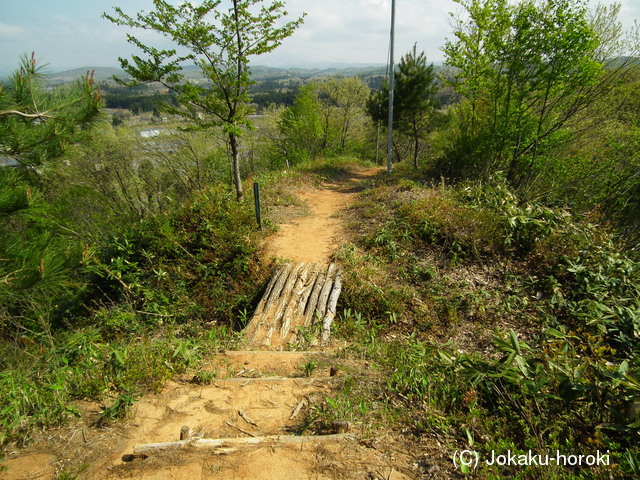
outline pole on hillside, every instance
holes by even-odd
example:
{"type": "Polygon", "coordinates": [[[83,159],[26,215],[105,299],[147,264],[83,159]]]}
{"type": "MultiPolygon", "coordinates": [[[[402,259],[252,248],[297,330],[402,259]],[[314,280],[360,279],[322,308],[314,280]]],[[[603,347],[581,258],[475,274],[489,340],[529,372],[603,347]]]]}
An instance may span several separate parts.
{"type": "Polygon", "coordinates": [[[393,115],[394,93],[394,42],[395,20],[395,0],[392,0],[391,5],[391,27],[390,40],[389,63],[389,95],[388,118],[388,129],[387,152],[387,173],[391,173],[392,169],[393,137],[393,115]]]}
{"type": "Polygon", "coordinates": [[[262,229],[261,212],[260,192],[259,188],[259,184],[256,182],[254,182],[253,187],[254,191],[254,195],[255,211],[257,223],[260,230],[262,229]]]}

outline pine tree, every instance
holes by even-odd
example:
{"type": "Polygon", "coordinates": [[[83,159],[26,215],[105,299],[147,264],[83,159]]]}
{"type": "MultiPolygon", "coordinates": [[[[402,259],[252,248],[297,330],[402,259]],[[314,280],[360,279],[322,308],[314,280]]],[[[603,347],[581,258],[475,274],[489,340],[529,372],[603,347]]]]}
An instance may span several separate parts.
{"type": "Polygon", "coordinates": [[[7,328],[29,330],[47,328],[43,319],[48,316],[53,305],[60,301],[63,295],[76,286],[72,271],[80,264],[81,250],[61,234],[60,229],[50,217],[47,204],[40,192],[47,169],[71,144],[81,141],[88,128],[99,114],[100,93],[89,74],[71,86],[54,89],[44,89],[42,71],[33,54],[30,58],[23,58],[17,71],[11,76],[7,85],[0,86],[0,156],[13,159],[18,167],[0,166],[0,306],[0,334],[7,328]]]}
{"type": "MultiPolygon", "coordinates": [[[[401,59],[398,70],[395,74],[394,95],[394,106],[393,127],[412,138],[413,142],[413,164],[417,168],[421,145],[421,141],[428,130],[434,116],[436,81],[433,64],[427,64],[427,59],[424,52],[418,53],[416,44],[413,49],[404,55],[401,59]]],[[[388,118],[389,88],[388,83],[383,83],[382,88],[373,95],[368,103],[368,112],[375,121],[383,121],[388,118]]]]}
{"type": "Polygon", "coordinates": [[[56,89],[45,89],[43,85],[44,75],[33,54],[30,58],[23,57],[18,69],[10,78],[6,86],[0,85],[0,155],[14,159],[23,166],[32,167],[43,166],[48,161],[60,156],[67,146],[80,140],[87,126],[96,118],[101,104],[100,91],[95,85],[91,73],[79,80],[73,85],[56,89]]]}

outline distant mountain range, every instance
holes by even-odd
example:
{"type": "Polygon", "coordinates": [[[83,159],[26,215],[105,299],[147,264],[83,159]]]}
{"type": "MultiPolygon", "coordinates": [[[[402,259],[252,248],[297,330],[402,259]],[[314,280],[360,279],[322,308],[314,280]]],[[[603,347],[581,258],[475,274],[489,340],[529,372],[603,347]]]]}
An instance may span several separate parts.
{"type": "MultiPolygon", "coordinates": [[[[251,66],[252,78],[257,81],[288,79],[308,79],[335,76],[344,76],[348,77],[361,76],[384,75],[386,71],[386,66],[374,65],[357,66],[345,65],[325,68],[302,68],[294,67],[290,68],[259,66],[251,66]]],[[[47,74],[47,81],[52,84],[61,84],[74,81],[81,77],[93,72],[94,78],[97,82],[111,82],[114,76],[121,78],[127,78],[125,72],[120,69],[112,67],[86,67],[47,74]]],[[[182,70],[186,77],[192,79],[202,78],[198,67],[192,66],[187,66],[182,70]]]]}
{"type": "MultiPolygon", "coordinates": [[[[308,65],[296,66],[285,66],[277,67],[256,65],[251,67],[252,77],[257,82],[274,80],[295,79],[303,82],[313,79],[334,76],[354,77],[359,76],[365,77],[386,75],[387,65],[379,64],[319,64],[309,63],[308,65]]],[[[126,78],[124,71],[115,67],[102,67],[89,66],[55,72],[47,72],[46,77],[49,85],[57,85],[72,82],[92,72],[96,81],[100,83],[113,82],[113,77],[126,78]]],[[[195,79],[202,78],[198,67],[192,66],[185,66],[183,71],[188,79],[195,79]]],[[[442,62],[434,62],[437,71],[442,66],[442,62]]],[[[0,81],[9,76],[0,74],[0,81]]]]}
{"type": "Polygon", "coordinates": [[[52,84],[60,84],[72,82],[93,72],[94,79],[99,82],[108,81],[112,80],[114,75],[120,77],[125,76],[124,72],[120,69],[112,67],[85,67],[57,72],[48,72],[46,75],[47,81],[52,84]]]}

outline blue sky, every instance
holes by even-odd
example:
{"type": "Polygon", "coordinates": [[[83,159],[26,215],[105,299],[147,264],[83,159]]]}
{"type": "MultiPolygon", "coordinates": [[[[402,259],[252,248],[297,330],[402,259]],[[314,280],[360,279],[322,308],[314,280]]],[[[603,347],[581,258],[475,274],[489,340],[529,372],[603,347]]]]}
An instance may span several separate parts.
{"type": "MultiPolygon", "coordinates": [[[[0,0],[0,75],[14,70],[20,56],[34,51],[38,59],[49,64],[49,69],[54,71],[80,67],[118,66],[118,56],[128,57],[137,51],[125,41],[127,29],[113,25],[100,17],[103,12],[112,12],[113,5],[120,5],[127,14],[151,9],[152,0],[0,0]]],[[[307,12],[304,25],[275,52],[255,60],[255,64],[277,66],[298,66],[341,63],[384,64],[387,59],[390,19],[390,0],[287,0],[287,9],[292,17],[307,12]]],[[[419,49],[426,52],[430,62],[444,59],[440,49],[451,32],[449,12],[459,12],[459,6],[451,0],[396,0],[396,58],[410,49],[416,41],[419,49]]],[[[622,0],[623,9],[620,16],[626,28],[631,28],[634,19],[640,18],[640,0],[622,0]]]]}

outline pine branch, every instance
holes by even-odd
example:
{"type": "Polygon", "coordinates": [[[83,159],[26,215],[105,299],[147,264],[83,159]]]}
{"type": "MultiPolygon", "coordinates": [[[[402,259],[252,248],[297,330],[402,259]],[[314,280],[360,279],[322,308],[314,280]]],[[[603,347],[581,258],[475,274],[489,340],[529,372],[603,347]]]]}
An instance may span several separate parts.
{"type": "Polygon", "coordinates": [[[8,110],[6,111],[0,111],[0,117],[12,115],[15,115],[27,118],[54,118],[48,111],[46,112],[37,113],[31,114],[23,112],[16,110],[8,110]]]}

